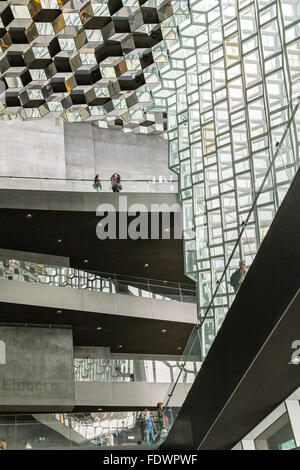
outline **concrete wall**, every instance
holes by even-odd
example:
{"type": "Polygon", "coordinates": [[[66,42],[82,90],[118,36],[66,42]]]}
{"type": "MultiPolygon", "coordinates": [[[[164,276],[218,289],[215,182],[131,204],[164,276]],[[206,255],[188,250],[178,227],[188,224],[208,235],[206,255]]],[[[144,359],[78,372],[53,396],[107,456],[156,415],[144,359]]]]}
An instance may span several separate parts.
{"type": "Polygon", "coordinates": [[[51,177],[61,177],[65,178],[66,174],[65,162],[64,137],[64,132],[63,123],[58,123],[54,120],[39,120],[32,122],[24,122],[17,120],[1,122],[0,131],[0,175],[18,176],[51,177]]]}
{"type": "Polygon", "coordinates": [[[41,410],[50,406],[54,409],[59,409],[71,410],[74,404],[73,359],[72,329],[34,328],[0,326],[0,337],[6,346],[6,363],[0,365],[0,411],[14,411],[30,409],[35,410],[41,410]]]}
{"type": "MultiPolygon", "coordinates": [[[[181,302],[169,301],[146,298],[122,294],[114,294],[90,291],[72,288],[58,287],[35,284],[29,282],[13,281],[0,279],[0,296],[1,302],[6,302],[27,305],[32,305],[49,308],[93,312],[97,314],[101,309],[101,313],[159,320],[188,323],[195,324],[197,317],[197,308],[196,304],[181,302]]],[[[43,313],[41,310],[41,319],[43,313]]]]}
{"type": "Polygon", "coordinates": [[[143,206],[139,208],[140,212],[148,211],[157,212],[157,205],[165,205],[166,209],[162,208],[161,212],[167,212],[168,207],[173,212],[181,213],[181,206],[179,202],[178,194],[161,193],[157,194],[140,192],[128,193],[128,194],[111,192],[107,193],[97,193],[75,192],[55,191],[20,190],[12,191],[8,189],[0,189],[0,208],[11,209],[27,209],[65,211],[84,211],[96,213],[100,204],[109,204],[113,206],[117,212],[126,212],[130,210],[132,205],[139,204],[143,206]]]}
{"type": "Polygon", "coordinates": [[[158,136],[132,135],[121,132],[98,129],[92,126],[94,150],[94,157],[96,168],[104,178],[108,178],[116,171],[120,173],[124,179],[134,179],[158,177],[160,175],[172,175],[174,178],[174,173],[168,169],[168,151],[167,142],[158,136]]]}
{"type": "MultiPolygon", "coordinates": [[[[118,171],[123,179],[152,178],[161,175],[174,175],[168,168],[168,157],[167,142],[156,136],[140,136],[124,134],[120,132],[97,128],[90,123],[76,123],[72,124],[57,120],[44,119],[35,121],[22,122],[18,120],[0,122],[0,187],[7,187],[7,180],[1,180],[1,176],[7,176],[41,178],[67,178],[94,179],[96,169],[103,179],[108,179],[114,171],[118,171]]],[[[41,187],[42,182],[33,179],[27,189],[41,187]]],[[[60,189],[61,183],[57,182],[57,189],[60,189]]],[[[23,188],[21,179],[18,184],[23,188]]]]}
{"type": "Polygon", "coordinates": [[[175,355],[153,354],[147,354],[111,353],[110,348],[94,347],[78,346],[74,346],[74,358],[84,358],[84,360],[88,356],[94,359],[109,359],[114,360],[123,359],[127,360],[127,359],[139,361],[153,360],[156,361],[180,361],[181,357],[181,354],[175,355]]]}
{"type": "MultiPolygon", "coordinates": [[[[125,382],[75,382],[75,388],[76,406],[98,406],[102,407],[106,406],[111,407],[139,407],[144,408],[156,406],[158,402],[162,402],[171,388],[171,384],[167,383],[125,382]]],[[[179,383],[176,387],[172,398],[169,405],[175,407],[180,407],[185,399],[190,389],[192,384],[183,383],[179,383]]]]}

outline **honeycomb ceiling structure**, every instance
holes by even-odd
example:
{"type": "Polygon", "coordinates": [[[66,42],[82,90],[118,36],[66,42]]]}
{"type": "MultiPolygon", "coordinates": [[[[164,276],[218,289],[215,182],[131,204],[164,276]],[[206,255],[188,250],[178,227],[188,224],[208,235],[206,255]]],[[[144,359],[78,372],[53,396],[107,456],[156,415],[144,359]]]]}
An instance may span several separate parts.
{"type": "Polygon", "coordinates": [[[177,42],[177,25],[185,19],[187,14],[187,0],[13,0],[0,2],[0,120],[8,120],[16,118],[23,120],[42,118],[61,118],[68,122],[95,121],[100,127],[121,128],[126,132],[153,134],[163,134],[166,129],[166,111],[152,108],[152,91],[159,83],[159,69],[168,62],[170,44],[177,42]]]}

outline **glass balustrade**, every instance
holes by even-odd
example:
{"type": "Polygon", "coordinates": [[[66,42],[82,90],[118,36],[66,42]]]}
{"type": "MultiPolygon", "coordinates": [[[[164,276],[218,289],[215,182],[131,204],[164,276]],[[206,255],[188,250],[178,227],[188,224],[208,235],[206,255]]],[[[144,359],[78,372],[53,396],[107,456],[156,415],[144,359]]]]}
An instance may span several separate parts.
{"type": "Polygon", "coordinates": [[[241,286],[265,236],[275,216],[276,210],[268,211],[268,205],[263,203],[264,196],[269,190],[270,176],[274,168],[281,166],[284,176],[285,184],[280,187],[280,197],[277,208],[278,209],[285,196],[296,173],[299,169],[299,160],[290,168],[285,165],[282,153],[288,142],[289,130],[300,117],[299,107],[300,103],[299,98],[293,105],[290,117],[275,147],[273,157],[269,165],[261,175],[260,186],[253,196],[253,202],[248,211],[244,214],[243,221],[239,227],[236,237],[227,248],[227,262],[222,271],[221,264],[216,271],[218,274],[214,282],[204,282],[199,272],[199,293],[198,304],[200,313],[198,322],[194,327],[181,358],[181,368],[177,380],[171,384],[163,402],[167,408],[176,393],[176,388],[186,365],[191,360],[203,362],[241,286]],[[260,237],[258,242],[257,235],[257,227],[256,218],[259,212],[264,219],[264,223],[260,226],[260,237]],[[245,261],[246,267],[238,265],[241,260],[245,261]],[[236,277],[235,281],[233,275],[236,271],[236,277]]]}
{"type": "Polygon", "coordinates": [[[38,450],[79,449],[100,450],[109,447],[117,448],[139,446],[145,450],[151,445],[156,447],[165,439],[175,420],[179,409],[168,407],[162,413],[154,409],[135,411],[68,413],[4,415],[0,415],[0,446],[2,450],[38,450]],[[151,422],[152,433],[147,430],[146,421],[151,422]]]}
{"type": "MultiPolygon", "coordinates": [[[[7,450],[70,449],[89,449],[98,450],[109,447],[140,446],[144,449],[151,445],[157,447],[167,436],[176,418],[180,408],[169,403],[163,406],[161,411],[152,407],[147,410],[131,411],[111,411],[103,412],[100,407],[97,412],[69,413],[45,413],[9,415],[0,414],[0,447],[7,450]],[[150,419],[152,433],[146,424],[150,419]]],[[[170,387],[176,383],[187,384],[186,393],[201,367],[201,362],[197,360],[199,356],[194,356],[184,363],[176,361],[150,360],[74,358],[74,382],[130,382],[134,388],[135,382],[158,383],[170,383],[170,387]]]]}
{"type": "Polygon", "coordinates": [[[159,383],[174,383],[178,379],[178,383],[183,383],[192,384],[201,366],[201,362],[197,360],[199,358],[195,356],[192,360],[186,362],[183,369],[180,361],[169,361],[125,359],[109,359],[77,358],[74,359],[74,378],[76,382],[136,382],[159,383]]]}
{"type": "MultiPolygon", "coordinates": [[[[0,176],[0,189],[34,190],[49,191],[79,192],[84,193],[88,192],[101,194],[102,193],[112,192],[111,183],[109,179],[101,179],[101,183],[102,189],[97,189],[94,185],[93,179],[77,179],[32,177],[4,176],[0,176]]],[[[178,179],[172,176],[160,176],[154,177],[147,179],[122,179],[122,193],[178,193],[178,179]]]]}
{"type": "Polygon", "coordinates": [[[165,281],[160,281],[103,273],[92,273],[71,268],[56,266],[51,266],[12,259],[0,259],[0,279],[38,283],[51,286],[73,288],[105,293],[130,295],[152,299],[168,301],[178,301],[192,303],[196,303],[196,292],[192,285],[165,281]]]}

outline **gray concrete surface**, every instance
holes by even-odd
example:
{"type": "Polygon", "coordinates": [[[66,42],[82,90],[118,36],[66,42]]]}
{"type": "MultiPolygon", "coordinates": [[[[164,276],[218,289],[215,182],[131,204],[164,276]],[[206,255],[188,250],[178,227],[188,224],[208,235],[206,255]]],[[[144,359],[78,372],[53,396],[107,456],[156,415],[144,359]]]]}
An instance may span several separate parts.
{"type": "Polygon", "coordinates": [[[44,307],[49,307],[54,309],[77,310],[97,313],[101,312],[107,314],[169,321],[195,324],[197,320],[197,308],[196,304],[181,302],[152,299],[122,294],[115,294],[90,291],[72,288],[50,286],[20,281],[15,281],[0,279],[0,300],[3,302],[44,307]]]}
{"type": "MultiPolygon", "coordinates": [[[[73,181],[42,181],[33,178],[82,179],[88,179],[93,180],[96,171],[100,173],[102,179],[109,179],[115,171],[119,172],[124,180],[129,179],[156,179],[161,176],[174,178],[174,174],[168,168],[168,151],[167,142],[157,136],[141,136],[124,134],[120,132],[97,128],[90,123],[67,123],[57,120],[46,119],[22,122],[18,120],[8,121],[3,121],[0,127],[0,188],[29,189],[41,189],[45,187],[49,190],[75,190],[94,191],[90,182],[80,183],[73,181]],[[29,180],[1,178],[1,176],[25,177],[29,180]]],[[[127,190],[134,190],[134,186],[129,185],[127,190]]],[[[103,189],[111,190],[109,185],[103,189]]]]}
{"type": "MultiPolygon", "coordinates": [[[[0,208],[13,209],[59,210],[66,211],[83,211],[96,212],[100,204],[109,204],[113,206],[116,211],[125,212],[134,204],[142,204],[146,211],[151,211],[151,205],[153,209],[159,205],[165,204],[167,208],[180,214],[181,210],[178,194],[174,194],[160,193],[158,194],[134,192],[136,193],[112,193],[105,193],[65,192],[49,191],[25,190],[17,190],[13,191],[5,189],[0,189],[0,208]],[[120,199],[120,197],[126,197],[126,199],[120,199]],[[122,200],[126,203],[124,206],[122,200]]],[[[141,207],[140,212],[144,210],[141,207]]],[[[166,212],[166,208],[165,210],[160,212],[166,212]]]]}
{"type": "Polygon", "coordinates": [[[110,348],[94,347],[78,346],[74,346],[74,358],[85,358],[88,356],[94,359],[109,359],[113,360],[122,359],[129,359],[139,361],[151,360],[164,361],[180,361],[181,356],[180,354],[176,355],[152,354],[131,354],[127,353],[123,354],[117,353],[111,353],[110,348]]]}
{"type": "MultiPolygon", "coordinates": [[[[156,407],[157,403],[163,401],[171,389],[171,385],[167,383],[126,382],[75,382],[75,398],[77,407],[87,405],[91,406],[126,407],[139,407],[143,408],[152,407],[156,407]]],[[[192,384],[184,383],[180,383],[175,387],[174,394],[169,403],[170,407],[180,407],[185,399],[190,389],[192,384]]]]}
{"type": "Polygon", "coordinates": [[[0,365],[0,411],[16,411],[28,408],[40,410],[44,407],[50,406],[58,410],[63,408],[70,411],[73,407],[75,398],[73,376],[73,342],[71,329],[36,328],[11,326],[0,326],[0,337],[6,346],[6,363],[0,365]]]}
{"type": "MultiPolygon", "coordinates": [[[[19,412],[28,410],[32,412],[55,411],[71,411],[76,406],[106,406],[111,408],[120,407],[155,407],[158,401],[163,401],[173,386],[169,383],[125,382],[92,382],[80,381],[74,382],[73,365],[73,346],[71,329],[12,326],[0,326],[0,337],[6,346],[6,357],[5,364],[0,364],[0,412],[12,411],[19,412]]],[[[191,387],[191,383],[178,383],[169,406],[181,406],[191,387]]]]}

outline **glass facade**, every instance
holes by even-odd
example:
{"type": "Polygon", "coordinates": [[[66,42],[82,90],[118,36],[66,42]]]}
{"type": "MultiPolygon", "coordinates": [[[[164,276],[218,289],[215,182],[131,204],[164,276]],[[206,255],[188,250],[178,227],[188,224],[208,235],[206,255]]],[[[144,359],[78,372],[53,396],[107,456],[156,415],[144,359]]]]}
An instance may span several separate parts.
{"type": "Polygon", "coordinates": [[[169,140],[169,166],[178,175],[183,214],[185,272],[198,286],[198,314],[201,327],[202,355],[205,356],[235,296],[230,279],[242,258],[249,268],[299,165],[299,141],[300,115],[298,111],[300,90],[300,0],[98,0],[42,1],[35,5],[27,0],[20,5],[14,1],[3,2],[0,65],[0,120],[59,117],[69,122],[96,121],[98,127],[121,128],[126,133],[159,134],[169,140]],[[15,31],[16,24],[20,30],[18,38],[15,31]]]}
{"type": "Polygon", "coordinates": [[[160,360],[136,360],[121,358],[123,359],[112,359],[74,358],[74,377],[75,381],[96,382],[136,382],[159,383],[167,383],[174,384],[175,382],[184,383],[193,383],[198,372],[201,366],[201,362],[185,362],[183,365],[180,361],[160,360]]]}
{"type": "Polygon", "coordinates": [[[300,395],[300,389],[298,388],[288,397],[268,414],[264,419],[259,421],[256,426],[233,447],[232,450],[284,450],[299,449],[300,409],[300,403],[299,399],[300,395]]]}
{"type": "Polygon", "coordinates": [[[178,26],[180,40],[169,48],[170,61],[160,72],[161,86],[153,91],[154,107],[168,109],[169,166],[178,174],[183,211],[185,263],[186,274],[198,283],[198,313],[201,326],[202,352],[204,357],[222,322],[235,295],[229,279],[243,258],[249,267],[265,235],[299,165],[299,144],[300,116],[297,97],[300,93],[300,3],[296,0],[189,0],[190,17],[178,26]]]}
{"type": "Polygon", "coordinates": [[[156,410],[149,411],[149,417],[152,423],[153,433],[151,437],[147,436],[145,424],[145,411],[109,411],[99,412],[40,414],[0,415],[0,450],[7,450],[56,450],[79,449],[89,450],[102,447],[144,446],[155,443],[157,445],[165,439],[180,409],[168,407],[163,413],[164,425],[161,427],[161,418],[156,410]]]}
{"type": "Polygon", "coordinates": [[[177,26],[187,15],[187,2],[183,0],[28,0],[21,1],[10,0],[2,2],[0,10],[0,120],[10,120],[16,118],[26,120],[49,118],[60,118],[67,122],[95,121],[100,128],[121,129],[126,133],[165,135],[167,113],[160,111],[147,112],[147,107],[151,102],[151,90],[159,81],[157,72],[168,60],[167,48],[169,43],[177,40],[177,26]]]}

